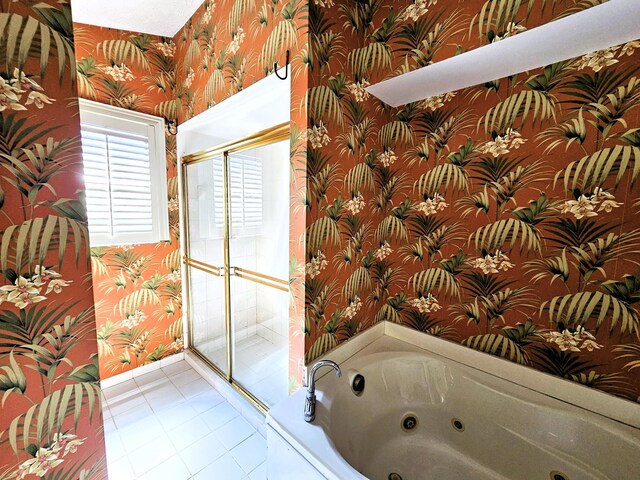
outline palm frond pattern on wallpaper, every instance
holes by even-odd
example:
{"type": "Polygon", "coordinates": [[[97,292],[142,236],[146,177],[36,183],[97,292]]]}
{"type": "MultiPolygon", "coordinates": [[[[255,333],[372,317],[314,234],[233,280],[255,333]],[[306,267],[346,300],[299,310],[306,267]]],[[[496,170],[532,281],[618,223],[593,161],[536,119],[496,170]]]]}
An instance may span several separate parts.
{"type": "Polygon", "coordinates": [[[70,5],[66,2],[3,2],[0,17],[0,232],[0,391],[0,478],[106,479],[101,416],[95,321],[89,264],[88,234],[85,209],[80,197],[83,188],[75,71],[74,48],[70,5]]]}
{"type": "Polygon", "coordinates": [[[599,3],[571,1],[524,2],[511,0],[448,2],[432,0],[385,2],[378,0],[331,2],[313,0],[309,7],[308,103],[306,277],[306,356],[307,362],[377,322],[388,320],[634,401],[640,396],[640,312],[637,305],[640,282],[639,166],[640,42],[631,42],[543,68],[395,108],[388,107],[369,95],[367,85],[502,39],[599,3]]]}

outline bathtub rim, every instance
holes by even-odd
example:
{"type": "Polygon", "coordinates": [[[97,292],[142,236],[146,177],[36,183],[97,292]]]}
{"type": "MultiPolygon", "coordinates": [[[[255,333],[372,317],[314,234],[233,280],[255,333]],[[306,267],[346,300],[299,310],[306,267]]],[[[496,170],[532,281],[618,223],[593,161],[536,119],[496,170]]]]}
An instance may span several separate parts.
{"type": "MultiPolygon", "coordinates": [[[[451,361],[494,376],[520,386],[633,428],[640,429],[640,403],[633,402],[584,385],[522,365],[440,338],[388,321],[383,321],[357,335],[327,352],[316,360],[329,359],[341,364],[352,357],[382,336],[388,336],[404,342],[425,351],[445,358],[451,361]]],[[[313,366],[315,360],[305,367],[303,378],[307,379],[307,370],[313,366]]],[[[321,370],[315,378],[319,379],[331,372],[321,370]]]]}

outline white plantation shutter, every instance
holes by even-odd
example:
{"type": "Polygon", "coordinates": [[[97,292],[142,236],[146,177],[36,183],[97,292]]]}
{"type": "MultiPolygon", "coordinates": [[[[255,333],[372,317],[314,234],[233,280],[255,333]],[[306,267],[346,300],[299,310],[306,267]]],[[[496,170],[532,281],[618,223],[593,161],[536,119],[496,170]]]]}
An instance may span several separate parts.
{"type": "Polygon", "coordinates": [[[82,101],[81,106],[81,127],[86,196],[91,245],[109,245],[129,243],[153,243],[168,239],[166,176],[164,140],[164,123],[162,119],[92,102],[82,101]]]}
{"type": "Polygon", "coordinates": [[[213,158],[213,175],[214,197],[214,214],[215,226],[219,233],[218,237],[222,238],[224,225],[224,196],[223,173],[223,156],[213,158]]]}
{"type": "MultiPolygon", "coordinates": [[[[262,226],[263,206],[262,162],[254,157],[237,154],[230,154],[228,159],[229,177],[230,211],[232,233],[253,233],[258,228],[262,226]]],[[[221,156],[213,159],[214,179],[214,201],[215,205],[214,212],[216,228],[223,228],[224,224],[223,183],[223,160],[221,156]]]]}
{"type": "Polygon", "coordinates": [[[261,160],[249,157],[245,157],[242,162],[243,170],[242,174],[243,180],[243,223],[245,227],[261,227],[263,214],[262,210],[263,204],[262,177],[262,165],[261,160]]]}

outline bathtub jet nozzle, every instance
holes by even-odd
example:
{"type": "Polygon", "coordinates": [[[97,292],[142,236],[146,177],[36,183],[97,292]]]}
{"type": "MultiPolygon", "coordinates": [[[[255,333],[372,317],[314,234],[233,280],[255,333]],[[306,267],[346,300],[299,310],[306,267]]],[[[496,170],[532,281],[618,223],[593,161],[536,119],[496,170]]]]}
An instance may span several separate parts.
{"type": "Polygon", "coordinates": [[[305,403],[304,412],[304,418],[306,422],[312,422],[315,418],[315,408],[316,404],[315,387],[315,374],[319,368],[325,366],[332,367],[336,372],[336,377],[341,377],[341,371],[339,365],[330,360],[320,360],[314,364],[309,374],[308,386],[305,403]]]}

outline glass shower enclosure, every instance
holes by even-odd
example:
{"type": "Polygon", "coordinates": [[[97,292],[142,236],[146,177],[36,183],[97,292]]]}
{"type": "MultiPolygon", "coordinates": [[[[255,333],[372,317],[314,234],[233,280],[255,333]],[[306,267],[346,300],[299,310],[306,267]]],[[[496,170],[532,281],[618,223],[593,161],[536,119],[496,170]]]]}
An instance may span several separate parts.
{"type": "Polygon", "coordinates": [[[231,384],[263,411],[288,394],[289,268],[289,154],[288,123],[238,141],[182,158],[183,203],[185,227],[184,258],[187,272],[186,293],[190,348],[231,384]]]}

